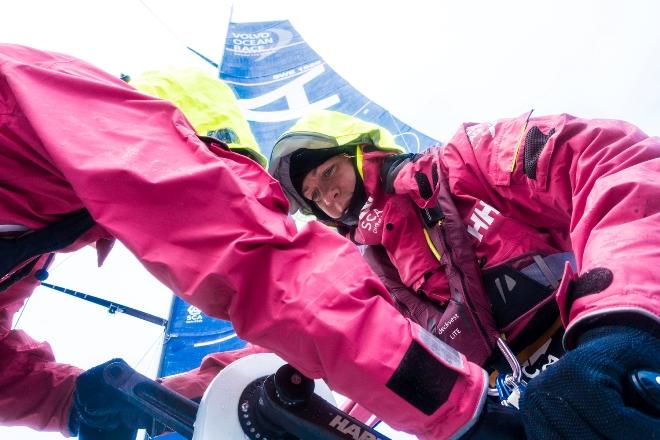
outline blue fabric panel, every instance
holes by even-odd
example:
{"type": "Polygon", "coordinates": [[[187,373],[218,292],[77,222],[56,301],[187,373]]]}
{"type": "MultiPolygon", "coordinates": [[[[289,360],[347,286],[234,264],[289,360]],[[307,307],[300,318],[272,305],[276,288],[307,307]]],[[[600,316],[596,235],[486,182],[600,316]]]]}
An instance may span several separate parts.
{"type": "Polygon", "coordinates": [[[164,344],[159,376],[166,376],[190,370],[199,366],[203,357],[210,353],[228,351],[241,348],[245,345],[244,341],[238,338],[230,322],[209,317],[201,312],[198,308],[190,305],[179,298],[175,298],[171,311],[164,344]]]}
{"type": "MultiPolygon", "coordinates": [[[[220,78],[231,86],[238,98],[264,155],[269,156],[273,145],[279,136],[294,124],[296,120],[312,109],[330,109],[353,115],[385,127],[395,135],[398,144],[415,153],[440,143],[405,124],[381,107],[364,96],[341,77],[314,52],[288,21],[249,23],[230,23],[226,41],[225,51],[220,70],[220,78]]],[[[404,81],[399,86],[406,87],[404,81]]]]}

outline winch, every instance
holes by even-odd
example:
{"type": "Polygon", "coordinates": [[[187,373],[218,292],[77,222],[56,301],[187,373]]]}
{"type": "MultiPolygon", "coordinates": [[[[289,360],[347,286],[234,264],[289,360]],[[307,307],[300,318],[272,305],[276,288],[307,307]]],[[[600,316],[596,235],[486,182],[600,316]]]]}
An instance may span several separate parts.
{"type": "MultiPolygon", "coordinates": [[[[122,360],[109,364],[104,371],[104,381],[120,392],[133,404],[173,431],[193,440],[294,440],[298,439],[331,440],[389,440],[387,437],[337,408],[333,394],[323,380],[311,380],[273,353],[261,353],[244,357],[234,362],[221,371],[208,387],[199,404],[176,393],[135,371],[122,360]]],[[[153,435],[159,434],[163,426],[148,432],[153,435]]],[[[86,438],[82,440],[101,440],[92,438],[86,438]]]]}

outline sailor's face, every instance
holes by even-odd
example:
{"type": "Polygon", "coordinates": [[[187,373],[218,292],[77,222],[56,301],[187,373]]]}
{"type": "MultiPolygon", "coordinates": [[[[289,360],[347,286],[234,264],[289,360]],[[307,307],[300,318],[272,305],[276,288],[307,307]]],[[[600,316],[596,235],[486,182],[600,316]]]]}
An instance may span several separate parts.
{"type": "Polygon", "coordinates": [[[317,205],[325,214],[334,219],[339,219],[348,209],[355,187],[356,180],[355,171],[350,158],[344,154],[340,154],[329,159],[309,172],[303,180],[302,185],[303,196],[317,205]]]}

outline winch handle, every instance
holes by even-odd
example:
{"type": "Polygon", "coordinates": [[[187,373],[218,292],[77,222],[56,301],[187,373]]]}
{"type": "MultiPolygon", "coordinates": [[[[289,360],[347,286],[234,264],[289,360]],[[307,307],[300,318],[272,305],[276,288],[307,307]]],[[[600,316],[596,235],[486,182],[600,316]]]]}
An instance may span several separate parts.
{"type": "Polygon", "coordinates": [[[250,393],[248,388],[241,398],[242,402],[239,406],[239,411],[245,411],[239,419],[254,417],[254,421],[273,431],[265,435],[253,433],[255,425],[246,423],[242,426],[249,439],[272,438],[279,438],[277,434],[284,432],[292,435],[296,438],[306,440],[352,440],[356,438],[376,440],[390,440],[388,437],[342,411],[314,393],[314,381],[301,373],[289,364],[285,364],[278,369],[276,373],[255,382],[257,386],[254,393],[250,393]],[[254,414],[248,414],[250,407],[256,409],[254,414]]]}
{"type": "MultiPolygon", "coordinates": [[[[156,435],[161,433],[165,427],[177,432],[187,439],[192,439],[195,421],[199,405],[195,402],[167,388],[161,384],[137,372],[121,359],[107,365],[103,371],[103,379],[107,385],[121,393],[129,402],[154,419],[154,426],[147,430],[149,435],[156,435]]],[[[94,430],[88,430],[82,429],[79,437],[88,440],[124,440],[124,436],[117,432],[111,432],[105,433],[94,430]]]]}

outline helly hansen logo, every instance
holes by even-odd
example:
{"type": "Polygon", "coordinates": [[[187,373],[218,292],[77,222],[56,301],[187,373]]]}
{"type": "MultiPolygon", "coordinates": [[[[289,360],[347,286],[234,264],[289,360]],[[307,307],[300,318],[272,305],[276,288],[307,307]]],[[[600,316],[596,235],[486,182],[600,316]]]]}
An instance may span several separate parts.
{"type": "Polygon", "coordinates": [[[467,230],[470,235],[474,236],[477,240],[481,241],[483,237],[483,233],[491,226],[495,219],[493,215],[499,215],[500,213],[498,210],[482,201],[478,201],[482,208],[475,208],[470,218],[471,224],[468,225],[467,230]]]}
{"type": "Polygon", "coordinates": [[[363,430],[357,425],[351,422],[351,420],[345,418],[340,415],[336,415],[334,419],[328,424],[334,428],[338,431],[342,433],[347,435],[347,437],[356,440],[379,440],[381,439],[370,432],[363,430]]]}

